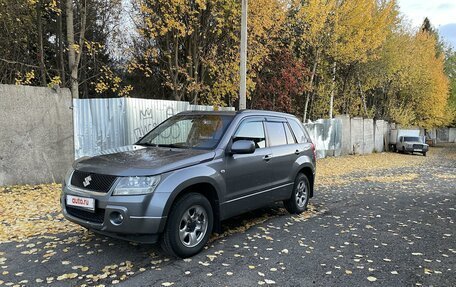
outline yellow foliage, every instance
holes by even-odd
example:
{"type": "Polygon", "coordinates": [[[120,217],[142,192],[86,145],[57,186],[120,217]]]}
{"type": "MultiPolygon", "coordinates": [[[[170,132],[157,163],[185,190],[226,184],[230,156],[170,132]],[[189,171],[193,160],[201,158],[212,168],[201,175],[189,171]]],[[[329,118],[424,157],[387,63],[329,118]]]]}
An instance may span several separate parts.
{"type": "Polygon", "coordinates": [[[369,0],[360,0],[356,1],[344,1],[338,2],[336,11],[334,13],[334,26],[331,38],[334,44],[328,47],[329,53],[336,61],[344,64],[348,64],[354,62],[365,62],[376,57],[379,48],[384,42],[387,36],[390,32],[389,28],[393,23],[397,14],[394,1],[380,2],[369,0]]]}
{"type": "Polygon", "coordinates": [[[26,72],[24,76],[21,72],[17,72],[16,74],[15,83],[17,85],[31,85],[33,80],[35,79],[35,71],[33,70],[26,72]]]}
{"type": "Polygon", "coordinates": [[[60,76],[56,76],[52,77],[50,82],[48,83],[48,87],[51,87],[58,86],[62,83],[61,82],[60,76]]]}
{"type": "Polygon", "coordinates": [[[97,82],[92,82],[92,85],[94,85],[95,91],[99,94],[110,91],[116,94],[121,97],[128,96],[133,89],[131,85],[122,86],[122,79],[118,75],[114,73],[110,67],[106,66],[102,66],[100,70],[100,75],[97,82]]]}
{"type": "Polygon", "coordinates": [[[389,38],[385,45],[383,55],[385,66],[384,72],[386,77],[392,84],[391,88],[393,91],[388,99],[389,114],[392,120],[403,125],[414,125],[426,128],[430,128],[445,125],[451,122],[452,118],[448,108],[449,87],[449,83],[443,69],[444,64],[444,60],[443,56],[436,56],[436,38],[425,32],[420,32],[415,35],[412,35],[406,32],[397,32],[389,38]]]}

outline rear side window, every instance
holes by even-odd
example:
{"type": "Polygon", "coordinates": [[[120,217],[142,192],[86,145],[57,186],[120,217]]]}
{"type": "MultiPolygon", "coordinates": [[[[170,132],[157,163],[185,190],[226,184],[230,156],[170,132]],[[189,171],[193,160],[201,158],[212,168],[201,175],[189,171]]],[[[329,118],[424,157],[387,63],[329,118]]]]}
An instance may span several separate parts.
{"type": "Polygon", "coordinates": [[[281,122],[266,122],[267,130],[268,132],[269,146],[273,146],[286,145],[287,143],[287,139],[283,123],[281,122]]]}
{"type": "Polygon", "coordinates": [[[284,123],[285,131],[287,139],[288,144],[295,144],[296,142],[293,136],[287,123],[284,123]]]}
{"type": "Polygon", "coordinates": [[[301,124],[294,120],[289,120],[289,123],[295,136],[298,143],[304,143],[308,142],[308,139],[302,128],[301,124]]]}

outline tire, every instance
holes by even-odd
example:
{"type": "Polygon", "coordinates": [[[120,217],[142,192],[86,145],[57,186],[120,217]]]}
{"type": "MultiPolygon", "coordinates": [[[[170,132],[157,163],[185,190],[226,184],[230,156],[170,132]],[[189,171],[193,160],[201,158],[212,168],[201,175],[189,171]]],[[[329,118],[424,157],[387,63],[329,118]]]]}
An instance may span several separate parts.
{"type": "Polygon", "coordinates": [[[406,147],[402,147],[402,153],[405,154],[406,153],[405,148],[406,147]]]}
{"type": "Polygon", "coordinates": [[[309,201],[310,193],[310,186],[309,181],[306,175],[299,173],[296,178],[295,181],[290,199],[284,201],[284,205],[287,211],[292,214],[298,214],[304,212],[306,209],[309,201]]]}
{"type": "Polygon", "coordinates": [[[198,193],[189,193],[178,199],[173,205],[162,237],[161,244],[163,250],[170,255],[176,257],[185,258],[190,257],[200,252],[208,241],[212,231],[213,223],[213,213],[211,204],[206,197],[198,193]]]}
{"type": "Polygon", "coordinates": [[[426,152],[423,152],[423,156],[427,157],[426,156],[426,152]]]}

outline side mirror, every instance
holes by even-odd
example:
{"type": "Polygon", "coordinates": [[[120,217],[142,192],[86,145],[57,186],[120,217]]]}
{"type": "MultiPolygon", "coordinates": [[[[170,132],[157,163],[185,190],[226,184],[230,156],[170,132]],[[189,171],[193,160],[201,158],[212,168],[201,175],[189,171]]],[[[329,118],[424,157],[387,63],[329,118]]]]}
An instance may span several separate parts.
{"type": "Polygon", "coordinates": [[[230,150],[232,154],[251,154],[255,152],[255,145],[253,141],[245,140],[238,140],[233,143],[230,150]]]}

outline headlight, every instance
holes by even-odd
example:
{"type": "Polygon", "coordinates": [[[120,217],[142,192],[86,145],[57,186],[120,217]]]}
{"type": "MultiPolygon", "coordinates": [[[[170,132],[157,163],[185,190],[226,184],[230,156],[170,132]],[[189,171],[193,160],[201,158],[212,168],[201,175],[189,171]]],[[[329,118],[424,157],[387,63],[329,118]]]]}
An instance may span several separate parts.
{"type": "Polygon", "coordinates": [[[74,171],[73,168],[70,168],[67,172],[64,178],[64,185],[66,186],[70,185],[71,178],[74,171]]]}
{"type": "Polygon", "coordinates": [[[113,195],[137,195],[146,194],[154,192],[154,191],[158,184],[160,180],[160,176],[156,176],[140,177],[135,176],[131,177],[122,177],[116,186],[114,190],[113,195]]]}

